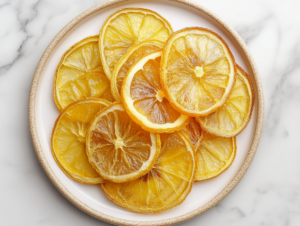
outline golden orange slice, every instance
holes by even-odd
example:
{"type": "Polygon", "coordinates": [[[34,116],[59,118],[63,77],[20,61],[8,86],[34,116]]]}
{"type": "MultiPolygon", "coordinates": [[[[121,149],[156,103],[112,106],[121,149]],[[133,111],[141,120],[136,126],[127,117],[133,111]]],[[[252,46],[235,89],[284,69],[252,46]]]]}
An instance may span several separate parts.
{"type": "Polygon", "coordinates": [[[190,118],[189,124],[184,128],[182,132],[186,135],[189,141],[193,144],[195,153],[199,149],[203,136],[204,133],[199,124],[195,119],[196,118],[190,118]]]}
{"type": "Polygon", "coordinates": [[[150,171],[159,155],[160,151],[160,139],[158,134],[155,134],[145,131],[138,125],[131,120],[122,104],[114,104],[109,107],[98,114],[91,123],[88,129],[86,142],[88,159],[95,169],[104,179],[118,183],[130,181],[140,177],[144,175],[150,171]]]}
{"type": "Polygon", "coordinates": [[[173,31],[171,26],[168,21],[158,14],[157,13],[147,9],[135,8],[124,8],[114,13],[106,20],[101,29],[99,37],[99,43],[100,55],[104,70],[109,79],[111,79],[114,68],[120,59],[127,51],[130,47],[142,41],[151,40],[165,42],[173,31]]]}
{"type": "Polygon", "coordinates": [[[70,105],[63,111],[61,113],[57,119],[54,126],[51,139],[52,154],[58,165],[66,175],[73,179],[83,183],[94,184],[101,183],[104,181],[94,169],[89,162],[86,153],[85,137],[88,124],[97,113],[104,108],[110,105],[110,102],[104,100],[92,98],[88,98],[88,99],[76,102],[70,105]]]}
{"type": "Polygon", "coordinates": [[[233,87],[235,80],[235,61],[226,43],[218,35],[211,31],[203,28],[187,28],[176,32],[171,35],[166,44],[162,54],[161,73],[161,80],[165,93],[171,104],[175,109],[182,113],[190,116],[199,117],[207,115],[221,107],[225,102],[229,95],[233,87]]]}
{"type": "Polygon", "coordinates": [[[55,103],[59,110],[61,111],[70,104],[87,97],[95,97],[105,99],[112,102],[114,99],[110,90],[110,83],[105,74],[102,65],[99,54],[98,44],[99,36],[91,36],[80,41],[66,51],[56,69],[53,92],[55,103]]]}
{"type": "Polygon", "coordinates": [[[166,99],[160,83],[160,68],[161,50],[144,57],[131,67],[124,79],[121,92],[123,103],[129,116],[145,130],[156,133],[160,133],[177,131],[183,129],[188,123],[189,116],[183,115],[176,110],[172,108],[168,100],[166,99]]]}
{"type": "Polygon", "coordinates": [[[195,160],[197,164],[195,177],[195,181],[201,181],[210,179],[216,177],[226,170],[230,166],[234,160],[236,153],[236,137],[226,138],[216,136],[205,132],[202,139],[200,147],[196,153],[195,160]]]}
{"type": "Polygon", "coordinates": [[[161,134],[162,148],[160,155],[150,172],[142,177],[132,181],[118,184],[111,182],[105,182],[101,187],[107,197],[116,204],[134,212],[147,213],[157,213],[175,207],[184,201],[191,189],[194,181],[195,163],[193,147],[189,141],[179,132],[175,132],[171,134],[161,134]]]}
{"type": "Polygon", "coordinates": [[[145,41],[131,47],[126,53],[119,61],[115,67],[112,75],[111,82],[111,91],[115,99],[119,102],[121,102],[121,90],[123,81],[126,74],[131,66],[138,61],[143,57],[162,48],[165,44],[163,42],[155,41],[149,40],[151,41],[145,41]]]}
{"type": "Polygon", "coordinates": [[[209,132],[218,136],[226,137],[230,137],[235,136],[241,132],[246,126],[250,120],[253,108],[254,102],[254,93],[252,85],[249,77],[247,73],[241,68],[237,65],[237,76],[235,85],[229,97],[221,108],[207,116],[198,118],[197,119],[203,129],[209,132]]]}

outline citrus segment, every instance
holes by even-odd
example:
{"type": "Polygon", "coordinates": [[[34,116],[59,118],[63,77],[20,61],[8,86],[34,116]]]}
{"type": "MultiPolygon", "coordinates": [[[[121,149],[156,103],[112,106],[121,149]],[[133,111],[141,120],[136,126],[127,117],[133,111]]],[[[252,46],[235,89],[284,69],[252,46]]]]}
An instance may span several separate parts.
{"type": "Polygon", "coordinates": [[[89,162],[86,153],[85,137],[88,125],[92,118],[102,109],[110,105],[110,103],[105,100],[89,98],[85,100],[75,102],[65,109],[59,116],[54,126],[51,139],[52,153],[54,158],[59,166],[67,176],[83,183],[93,184],[100,183],[104,181],[94,169],[89,162]]]}
{"type": "Polygon", "coordinates": [[[201,128],[199,124],[195,119],[196,118],[190,118],[189,124],[183,129],[183,133],[188,139],[192,144],[194,147],[194,151],[196,152],[200,146],[203,136],[203,131],[201,128]]]}
{"type": "Polygon", "coordinates": [[[162,55],[161,72],[161,77],[162,85],[169,100],[172,106],[183,114],[194,116],[204,116],[214,111],[224,104],[231,91],[235,81],[235,61],[226,43],[218,35],[213,32],[203,28],[187,28],[176,32],[171,35],[166,44],[162,55]]]}
{"type": "Polygon", "coordinates": [[[209,133],[205,132],[202,139],[200,147],[196,153],[195,160],[197,164],[195,177],[195,181],[200,181],[207,180],[213,178],[217,176],[227,169],[232,163],[235,157],[236,153],[236,138],[234,137],[228,138],[218,137],[209,133]]]}
{"type": "Polygon", "coordinates": [[[161,86],[160,79],[160,67],[161,51],[152,53],[144,57],[130,68],[124,79],[122,87],[122,99],[126,110],[133,120],[144,129],[148,131],[158,133],[171,132],[183,129],[188,123],[189,117],[181,114],[171,106],[169,102],[166,98],[161,86]]]}
{"type": "Polygon", "coordinates": [[[125,110],[122,104],[112,104],[109,108],[105,109],[96,116],[91,123],[88,130],[86,143],[87,147],[87,154],[90,162],[98,173],[105,179],[118,183],[126,182],[135,179],[144,175],[151,169],[159,154],[160,150],[160,140],[159,135],[147,132],[141,129],[141,127],[133,122],[125,111],[125,110]]]}
{"type": "Polygon", "coordinates": [[[126,74],[131,66],[138,61],[144,56],[156,51],[160,49],[164,46],[164,42],[154,41],[145,41],[131,47],[126,53],[119,61],[115,67],[112,75],[111,82],[111,91],[114,97],[117,101],[121,102],[121,90],[123,81],[126,74]]]}
{"type": "Polygon", "coordinates": [[[229,97],[221,108],[207,116],[201,118],[197,118],[198,122],[201,124],[202,128],[210,133],[220,136],[225,137],[230,137],[235,136],[241,132],[245,128],[247,124],[250,120],[254,103],[254,93],[248,74],[237,65],[237,76],[235,85],[229,97]]]}
{"type": "Polygon", "coordinates": [[[113,14],[106,20],[101,29],[100,33],[99,42],[100,56],[103,64],[104,70],[109,79],[111,78],[114,68],[120,59],[127,51],[130,47],[140,42],[148,40],[153,40],[165,42],[173,31],[171,25],[162,17],[158,14],[150,10],[137,8],[126,8],[118,11],[113,14]]]}
{"type": "Polygon", "coordinates": [[[115,101],[110,90],[110,85],[109,81],[104,73],[101,61],[99,56],[98,41],[99,40],[98,36],[93,36],[84,39],[74,45],[68,50],[66,51],[57,67],[55,75],[54,87],[53,90],[55,103],[60,111],[61,111],[70,104],[80,99],[88,97],[96,97],[108,100],[109,101],[115,101]]]}
{"type": "Polygon", "coordinates": [[[182,203],[190,191],[194,180],[195,163],[192,145],[187,140],[180,132],[175,132],[171,134],[161,134],[162,149],[158,159],[149,173],[135,180],[129,182],[118,184],[111,182],[105,182],[101,187],[108,198],[115,203],[127,209],[135,212],[154,213],[160,212],[169,209],[182,203]]]}

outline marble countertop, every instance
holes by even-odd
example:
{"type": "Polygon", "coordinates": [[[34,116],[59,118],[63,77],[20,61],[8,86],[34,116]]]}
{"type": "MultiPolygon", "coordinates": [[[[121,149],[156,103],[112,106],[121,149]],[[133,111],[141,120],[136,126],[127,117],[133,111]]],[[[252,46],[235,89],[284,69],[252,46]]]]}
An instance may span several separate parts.
{"type": "MultiPolygon", "coordinates": [[[[259,225],[270,226],[300,226],[300,137],[300,12],[300,1],[294,0],[226,0],[196,0],[218,14],[234,28],[246,42],[257,64],[262,78],[265,97],[265,123],[260,145],[253,162],[243,179],[229,195],[215,207],[203,214],[180,225],[247,226],[259,225]]],[[[42,169],[35,154],[30,135],[28,121],[28,101],[31,81],[39,60],[47,46],[64,25],[80,13],[101,1],[97,0],[0,0],[0,150],[0,190],[0,225],[34,225],[78,226],[109,225],[91,217],[75,207],[58,192],[42,169]]]]}

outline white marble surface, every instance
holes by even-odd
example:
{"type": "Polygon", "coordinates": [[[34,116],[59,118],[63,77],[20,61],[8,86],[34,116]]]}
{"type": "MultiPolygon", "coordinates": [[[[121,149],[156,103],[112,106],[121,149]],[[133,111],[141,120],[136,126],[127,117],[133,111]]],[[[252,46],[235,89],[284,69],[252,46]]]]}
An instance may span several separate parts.
{"type": "MultiPolygon", "coordinates": [[[[263,82],[266,106],[264,132],[254,161],[243,179],[233,191],[215,207],[204,214],[180,225],[245,226],[261,225],[268,226],[300,226],[300,144],[299,140],[300,128],[300,29],[299,0],[242,0],[197,0],[202,4],[213,10],[233,26],[246,42],[257,63],[263,82]]],[[[76,226],[109,225],[87,215],[75,207],[58,192],[44,173],[35,155],[29,131],[28,118],[28,99],[31,81],[36,67],[40,58],[47,46],[60,29],[75,16],[101,1],[97,0],[0,0],[0,156],[0,225],[32,225],[53,225],[60,226],[71,225],[76,226]]]]}

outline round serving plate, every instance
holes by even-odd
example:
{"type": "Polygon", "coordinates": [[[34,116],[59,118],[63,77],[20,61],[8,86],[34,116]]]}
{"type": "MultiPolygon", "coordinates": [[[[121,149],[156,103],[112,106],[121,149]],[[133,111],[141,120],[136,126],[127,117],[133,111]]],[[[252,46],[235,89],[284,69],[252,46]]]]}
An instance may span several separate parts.
{"type": "Polygon", "coordinates": [[[52,182],[67,199],[80,209],[94,217],[113,224],[122,225],[169,225],[179,223],[197,216],[211,208],[221,201],[225,196],[229,194],[242,178],[249,167],[253,159],[258,146],[262,131],[264,110],[264,101],[261,80],[255,63],[247,47],[239,35],[225,22],[216,15],[203,6],[188,0],[159,1],[109,0],[97,5],[87,10],[72,20],[59,32],[46,49],[38,65],[32,83],[29,104],[29,117],[30,129],[35,150],[41,165],[52,182]],[[142,214],[134,213],[116,205],[107,199],[98,185],[90,185],[82,184],[69,178],[60,170],[51,153],[51,134],[54,123],[59,114],[54,102],[52,93],[55,70],[64,52],[75,43],[86,37],[99,34],[100,29],[106,18],[117,10],[126,7],[133,7],[146,8],[157,12],[169,21],[175,31],[187,27],[204,27],[212,30],[219,34],[228,44],[237,62],[251,77],[255,91],[255,104],[251,120],[246,128],[237,138],[237,154],[232,166],[218,177],[207,181],[195,183],[190,194],[182,204],[170,210],[157,214],[142,214]]]}

